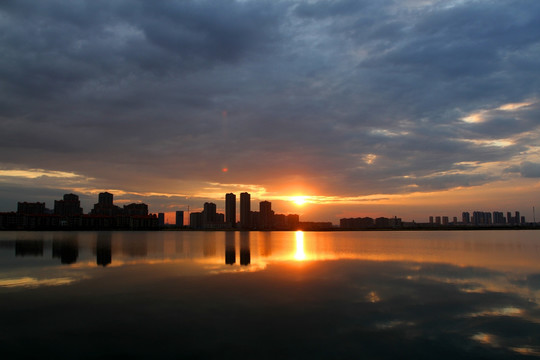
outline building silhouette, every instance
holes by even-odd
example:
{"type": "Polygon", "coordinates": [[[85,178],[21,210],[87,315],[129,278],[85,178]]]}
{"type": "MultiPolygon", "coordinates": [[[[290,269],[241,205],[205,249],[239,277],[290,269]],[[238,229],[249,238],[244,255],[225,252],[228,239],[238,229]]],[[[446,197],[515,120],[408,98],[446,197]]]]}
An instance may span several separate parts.
{"type": "Polygon", "coordinates": [[[133,204],[124,205],[123,210],[124,210],[124,214],[128,216],[147,216],[148,214],[148,205],[147,205],[143,203],[131,203],[133,204]]]}
{"type": "Polygon", "coordinates": [[[206,202],[205,204],[204,202],[203,217],[203,221],[204,225],[211,224],[213,224],[217,222],[217,208],[215,203],[206,202]]]}
{"type": "Polygon", "coordinates": [[[37,202],[18,202],[17,207],[17,214],[36,215],[41,215],[46,213],[45,203],[37,202]]]}
{"type": "Polygon", "coordinates": [[[495,211],[493,213],[493,224],[504,224],[506,223],[506,219],[504,218],[504,214],[503,212],[495,211]]]}
{"type": "Polygon", "coordinates": [[[274,213],[271,208],[271,202],[267,201],[261,201],[259,204],[259,220],[257,224],[257,228],[263,230],[268,230],[272,228],[273,224],[273,217],[274,213]]]}
{"type": "Polygon", "coordinates": [[[191,212],[190,215],[190,224],[189,226],[193,229],[203,229],[203,213],[201,212],[191,212]]]}
{"type": "Polygon", "coordinates": [[[240,194],[240,223],[241,229],[245,230],[249,230],[251,227],[251,213],[250,204],[251,200],[250,198],[250,194],[246,192],[240,194]]]}
{"type": "Polygon", "coordinates": [[[63,195],[63,200],[55,200],[54,207],[54,214],[62,216],[74,216],[83,214],[83,210],[80,205],[79,197],[76,195],[71,193],[63,195]]]}
{"type": "Polygon", "coordinates": [[[225,221],[227,224],[227,226],[232,228],[236,227],[236,195],[232,193],[227,193],[225,196],[225,221]]]}
{"type": "Polygon", "coordinates": [[[98,203],[94,205],[93,209],[91,210],[90,214],[94,215],[98,215],[113,216],[120,215],[123,210],[113,204],[113,194],[107,192],[103,192],[98,195],[98,203]]]}
{"type": "Polygon", "coordinates": [[[184,225],[184,211],[176,211],[176,216],[175,223],[177,227],[183,227],[184,225]]]}

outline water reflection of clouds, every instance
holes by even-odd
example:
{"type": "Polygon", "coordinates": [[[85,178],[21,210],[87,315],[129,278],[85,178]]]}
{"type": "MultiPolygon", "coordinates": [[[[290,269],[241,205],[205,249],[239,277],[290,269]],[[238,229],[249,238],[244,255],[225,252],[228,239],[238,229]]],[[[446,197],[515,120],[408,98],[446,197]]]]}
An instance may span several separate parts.
{"type": "Polygon", "coordinates": [[[67,285],[73,283],[77,279],[66,277],[57,278],[39,279],[31,277],[20,277],[18,278],[10,278],[0,279],[0,287],[11,288],[18,287],[31,288],[41,286],[52,286],[67,285]]]}
{"type": "MultiPolygon", "coordinates": [[[[256,233],[241,237],[237,234],[205,236],[205,241],[192,237],[179,240],[174,234],[159,234],[157,241],[143,234],[135,234],[138,251],[129,251],[126,238],[111,240],[112,262],[105,268],[97,265],[91,250],[96,242],[78,240],[78,258],[75,264],[62,265],[57,261],[42,268],[23,268],[18,275],[6,274],[6,285],[26,282],[39,288],[32,291],[59,291],[68,299],[84,288],[86,309],[111,297],[115,300],[107,303],[109,313],[137,314],[137,321],[144,325],[152,325],[157,305],[162,313],[157,336],[167,337],[169,329],[177,329],[179,323],[190,324],[190,339],[220,338],[223,343],[233,343],[234,339],[241,338],[247,352],[257,354],[264,347],[266,358],[278,358],[282,349],[261,346],[261,339],[285,338],[302,345],[318,357],[331,354],[333,358],[346,358],[361,352],[366,358],[428,358],[444,349],[443,358],[479,357],[500,359],[521,356],[538,356],[540,340],[540,313],[537,294],[540,276],[536,267],[511,272],[494,266],[492,262],[464,266],[462,259],[448,259],[435,251],[429,261],[416,261],[413,248],[399,253],[382,243],[375,252],[375,244],[355,243],[349,239],[332,244],[324,234],[298,233],[256,233]],[[54,279],[88,279],[65,284],[70,286],[52,287],[54,279]],[[140,249],[146,249],[146,256],[140,256],[140,249]]],[[[119,326],[111,330],[128,332],[133,319],[120,319],[119,326]]],[[[50,317],[81,310],[60,309],[50,317]]],[[[44,256],[52,256],[49,246],[45,245],[44,256]]],[[[210,352],[214,343],[200,346],[210,352]]],[[[220,350],[204,354],[215,358],[220,350]]],[[[19,259],[24,262],[37,260],[32,257],[19,259]]],[[[0,299],[0,305],[8,301],[0,299]]]]}
{"type": "MultiPolygon", "coordinates": [[[[381,263],[364,261],[359,264],[355,262],[350,263],[351,270],[339,269],[340,265],[329,265],[328,271],[342,272],[341,283],[362,284],[365,291],[365,302],[363,306],[350,307],[343,309],[343,313],[355,314],[357,320],[382,332],[381,336],[390,331],[402,328],[403,333],[414,338],[429,338],[436,342],[447,338],[451,343],[453,338],[465,345],[467,343],[466,334],[471,334],[470,339],[477,343],[502,349],[510,353],[517,352],[531,354],[538,350],[535,346],[540,343],[540,324],[533,318],[539,304],[532,303],[518,294],[512,293],[487,291],[483,293],[463,293],[457,285],[450,282],[445,278],[439,280],[435,275],[414,277],[405,282],[401,274],[412,269],[407,263],[381,263]],[[374,294],[378,294],[378,301],[373,301],[374,294]],[[380,317],[387,318],[381,322],[380,317]],[[363,267],[365,271],[357,271],[363,267]]],[[[446,272],[453,272],[452,277],[459,277],[462,268],[443,266],[446,272]]],[[[355,296],[358,288],[350,286],[350,296],[355,296]]],[[[435,273],[442,271],[434,266],[435,273]]],[[[322,294],[312,294],[312,296],[325,296],[322,294]]]]}

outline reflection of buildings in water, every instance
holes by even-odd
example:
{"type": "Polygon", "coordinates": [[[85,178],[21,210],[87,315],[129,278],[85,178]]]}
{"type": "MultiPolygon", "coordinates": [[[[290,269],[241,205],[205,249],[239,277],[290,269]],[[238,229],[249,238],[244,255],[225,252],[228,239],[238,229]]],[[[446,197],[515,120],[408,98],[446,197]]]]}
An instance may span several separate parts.
{"type": "Polygon", "coordinates": [[[96,261],[97,265],[106,266],[112,262],[112,254],[111,237],[111,233],[107,232],[100,232],[97,237],[96,246],[96,261]]]}
{"type": "Polygon", "coordinates": [[[78,257],[79,251],[78,241],[76,237],[71,237],[67,238],[53,239],[52,244],[52,258],[60,258],[62,264],[71,264],[76,263],[78,257]]]}
{"type": "Polygon", "coordinates": [[[261,234],[262,238],[263,239],[259,238],[260,246],[260,255],[264,257],[267,257],[272,255],[271,234],[267,232],[265,232],[261,234]]]}
{"type": "Polygon", "coordinates": [[[35,257],[43,256],[44,240],[15,240],[15,256],[20,256],[22,257],[27,256],[37,256],[35,257]]]}
{"type": "Polygon", "coordinates": [[[0,241],[0,249],[6,249],[13,250],[15,247],[15,243],[17,243],[13,240],[9,241],[0,241]]]}
{"type": "Polygon", "coordinates": [[[231,265],[235,264],[236,260],[235,232],[227,232],[225,235],[225,264],[230,265],[231,265]]]}
{"type": "Polygon", "coordinates": [[[175,250],[177,254],[182,254],[184,251],[184,240],[182,239],[179,239],[175,240],[175,250]]]}
{"type": "Polygon", "coordinates": [[[133,257],[146,257],[148,252],[148,248],[147,239],[143,234],[139,234],[143,237],[140,237],[138,233],[131,238],[127,239],[122,239],[122,250],[123,254],[133,257]]]}
{"type": "Polygon", "coordinates": [[[216,255],[216,243],[215,234],[213,233],[208,233],[204,235],[203,244],[203,256],[206,257],[211,257],[216,255]]]}
{"type": "Polygon", "coordinates": [[[248,232],[241,232],[240,235],[240,265],[249,265],[251,261],[250,255],[250,233],[248,232]]]}

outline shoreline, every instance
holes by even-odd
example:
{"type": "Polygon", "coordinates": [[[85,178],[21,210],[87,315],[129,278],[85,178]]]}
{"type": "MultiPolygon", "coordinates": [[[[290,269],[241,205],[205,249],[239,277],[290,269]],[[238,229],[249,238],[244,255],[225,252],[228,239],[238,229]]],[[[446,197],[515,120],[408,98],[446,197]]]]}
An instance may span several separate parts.
{"type": "Polygon", "coordinates": [[[152,232],[169,231],[192,232],[293,232],[297,231],[310,232],[393,232],[416,231],[478,231],[509,230],[515,231],[524,230],[540,230],[540,224],[532,224],[534,225],[512,226],[466,226],[432,227],[421,227],[393,228],[376,228],[354,229],[343,229],[339,228],[327,229],[295,229],[255,230],[225,229],[199,229],[166,227],[157,229],[156,228],[142,229],[96,229],[58,228],[54,229],[48,228],[18,229],[0,229],[0,232],[37,232],[41,231],[90,232],[139,232],[143,231],[152,232]]]}

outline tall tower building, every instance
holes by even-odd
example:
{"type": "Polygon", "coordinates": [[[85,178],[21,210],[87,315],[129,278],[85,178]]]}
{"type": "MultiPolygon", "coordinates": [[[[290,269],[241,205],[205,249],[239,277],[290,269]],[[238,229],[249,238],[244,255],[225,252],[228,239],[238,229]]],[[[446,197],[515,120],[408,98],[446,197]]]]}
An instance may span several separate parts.
{"type": "Polygon", "coordinates": [[[245,230],[249,230],[251,228],[250,217],[251,210],[250,207],[250,194],[246,192],[240,194],[240,220],[241,228],[245,230]]]}
{"type": "Polygon", "coordinates": [[[469,224],[470,222],[470,213],[468,212],[462,212],[462,222],[465,224],[469,224]]]}
{"type": "Polygon", "coordinates": [[[273,213],[271,209],[271,202],[266,201],[262,201],[261,203],[260,201],[260,207],[259,211],[260,221],[259,228],[262,229],[268,230],[272,227],[273,213]]]}
{"type": "Polygon", "coordinates": [[[513,224],[514,222],[514,220],[511,214],[511,212],[507,212],[507,223],[509,224],[513,224]]]}
{"type": "Polygon", "coordinates": [[[231,227],[236,227],[236,195],[232,193],[228,193],[225,197],[225,211],[226,223],[231,227]]]}

